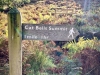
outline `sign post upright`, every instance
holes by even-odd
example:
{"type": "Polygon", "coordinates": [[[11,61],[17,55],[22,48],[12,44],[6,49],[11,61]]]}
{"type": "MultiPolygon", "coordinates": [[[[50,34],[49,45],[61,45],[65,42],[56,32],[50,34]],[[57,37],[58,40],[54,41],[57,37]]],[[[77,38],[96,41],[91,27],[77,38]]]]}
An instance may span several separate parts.
{"type": "Polygon", "coordinates": [[[20,13],[16,8],[12,8],[8,13],[8,40],[9,44],[8,42],[9,46],[9,67],[10,69],[9,74],[12,75],[22,75],[22,57],[21,42],[21,18],[20,13]]]}

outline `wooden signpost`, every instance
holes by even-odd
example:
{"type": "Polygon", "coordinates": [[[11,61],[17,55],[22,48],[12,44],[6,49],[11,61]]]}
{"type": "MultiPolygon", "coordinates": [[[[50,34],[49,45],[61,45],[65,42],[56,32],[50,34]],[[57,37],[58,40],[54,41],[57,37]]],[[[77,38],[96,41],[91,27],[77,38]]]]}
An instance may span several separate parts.
{"type": "Polygon", "coordinates": [[[65,41],[72,40],[79,34],[78,31],[73,27],[75,26],[63,25],[41,25],[37,24],[39,25],[35,24],[21,24],[21,16],[19,11],[15,8],[14,8],[10,10],[8,14],[8,29],[9,45],[9,60],[10,72],[9,70],[10,75],[22,75],[22,57],[21,42],[23,40],[48,40],[61,41],[65,41]]]}
{"type": "Polygon", "coordinates": [[[22,57],[21,42],[21,16],[19,11],[15,8],[14,8],[10,10],[8,14],[8,40],[9,44],[8,42],[9,46],[9,64],[10,72],[9,70],[10,75],[22,75],[22,57]]]}

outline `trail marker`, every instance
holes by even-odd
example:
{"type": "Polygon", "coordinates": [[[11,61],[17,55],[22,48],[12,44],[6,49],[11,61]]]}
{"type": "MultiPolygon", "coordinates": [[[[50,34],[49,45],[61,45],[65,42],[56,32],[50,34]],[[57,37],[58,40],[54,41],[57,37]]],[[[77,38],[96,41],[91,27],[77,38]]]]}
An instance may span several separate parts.
{"type": "Polygon", "coordinates": [[[10,75],[22,75],[22,57],[21,42],[23,40],[47,40],[62,41],[67,41],[72,40],[79,34],[77,30],[73,27],[75,26],[67,25],[44,25],[40,24],[42,25],[36,24],[21,24],[21,16],[19,11],[15,8],[14,8],[10,10],[8,14],[8,37],[9,41],[8,39],[9,43],[9,58],[10,72],[9,70],[10,75]]]}
{"type": "Polygon", "coordinates": [[[39,24],[22,24],[22,39],[25,40],[47,40],[62,41],[69,41],[75,39],[73,38],[77,38],[75,37],[79,34],[77,30],[74,26],[70,25],[48,25],[44,24],[46,25],[42,24],[41,25],[39,24]],[[71,30],[73,27],[73,31],[71,30]]]}

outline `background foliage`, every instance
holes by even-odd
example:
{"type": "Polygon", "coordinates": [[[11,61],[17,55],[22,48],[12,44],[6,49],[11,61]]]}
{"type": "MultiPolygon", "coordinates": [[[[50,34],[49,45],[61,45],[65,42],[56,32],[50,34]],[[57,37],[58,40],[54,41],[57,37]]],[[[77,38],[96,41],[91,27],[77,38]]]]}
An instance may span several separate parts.
{"type": "MultiPolygon", "coordinates": [[[[76,26],[78,30],[80,31],[80,30],[84,32],[93,32],[92,35],[93,35],[93,39],[88,39],[84,37],[78,38],[77,42],[76,40],[68,42],[63,46],[63,48],[61,48],[61,45],[58,45],[57,47],[57,43],[54,41],[36,41],[32,40],[28,41],[26,40],[22,41],[23,55],[23,75],[37,75],[67,75],[65,74],[72,75],[79,75],[83,74],[84,75],[84,73],[90,75],[96,75],[100,74],[98,71],[100,70],[99,64],[100,64],[99,60],[100,54],[100,40],[95,37],[94,36],[95,32],[98,32],[99,34],[100,28],[100,17],[99,19],[100,11],[100,7],[98,7],[98,9],[93,10],[92,16],[88,16],[84,18],[84,12],[79,4],[76,2],[68,0],[67,3],[69,3],[66,8],[66,2],[57,2],[62,0],[45,0],[41,1],[37,0],[14,0],[16,1],[9,0],[9,2],[6,0],[0,0],[1,8],[1,9],[5,9],[5,5],[6,6],[11,8],[13,5],[19,6],[18,7],[18,9],[21,13],[22,19],[22,23],[42,24],[69,24],[73,25],[72,24],[76,26]],[[60,8],[61,8],[59,11],[55,12],[55,7],[60,8]],[[68,10],[69,8],[75,11],[72,12],[68,10]],[[47,1],[45,2],[43,4],[43,1],[47,1]],[[65,11],[62,9],[67,9],[65,11]],[[96,68],[95,70],[92,68],[96,68]],[[61,12],[62,11],[63,11],[65,12],[61,12]],[[98,16],[95,15],[97,14],[98,16]],[[77,27],[82,27],[80,28],[77,27]],[[36,73],[33,72],[35,71],[36,73]]],[[[7,20],[7,13],[9,10],[5,13],[4,11],[0,12],[0,43],[2,47],[0,47],[0,56],[5,63],[2,65],[7,67],[8,61],[4,58],[8,58],[8,44],[7,37],[8,39],[7,20]]],[[[0,61],[1,62],[1,58],[0,61]]],[[[1,67],[1,63],[0,64],[1,67]]]]}

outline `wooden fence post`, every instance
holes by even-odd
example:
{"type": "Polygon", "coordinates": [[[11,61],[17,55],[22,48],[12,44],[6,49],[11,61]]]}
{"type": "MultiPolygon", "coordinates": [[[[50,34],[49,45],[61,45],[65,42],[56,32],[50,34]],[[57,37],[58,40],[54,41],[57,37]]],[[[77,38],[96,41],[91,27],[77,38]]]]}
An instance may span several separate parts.
{"type": "Polygon", "coordinates": [[[12,8],[8,13],[8,37],[9,41],[8,39],[9,45],[9,64],[10,72],[9,70],[10,75],[22,75],[22,57],[21,42],[21,37],[22,39],[21,34],[21,17],[20,13],[16,8],[12,8]]]}

